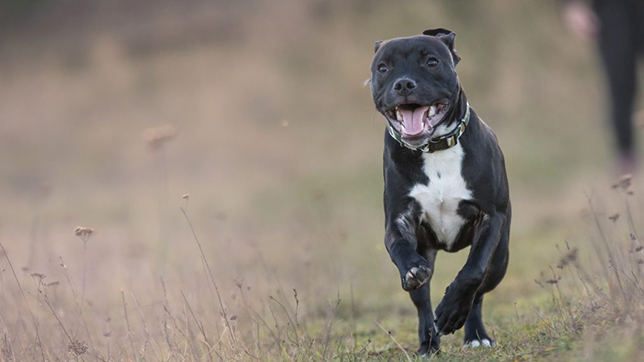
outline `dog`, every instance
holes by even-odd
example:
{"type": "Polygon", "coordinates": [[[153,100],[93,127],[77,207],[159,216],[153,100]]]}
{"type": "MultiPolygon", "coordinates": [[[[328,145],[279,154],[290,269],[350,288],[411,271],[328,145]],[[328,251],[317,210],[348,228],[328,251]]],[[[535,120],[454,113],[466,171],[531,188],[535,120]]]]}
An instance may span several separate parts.
{"type": "Polygon", "coordinates": [[[454,69],[461,59],[454,48],[455,32],[440,28],[425,31],[420,35],[376,42],[371,69],[371,92],[376,109],[387,119],[383,156],[384,178],[385,246],[400,275],[403,289],[409,293],[418,313],[419,325],[420,354],[439,352],[440,338],[465,326],[464,347],[491,346],[495,344],[486,331],[482,319],[482,303],[484,294],[494,289],[501,281],[506,273],[509,257],[509,238],[511,219],[511,206],[504,157],[494,133],[470,106],[454,69]],[[433,313],[430,298],[430,281],[434,271],[434,262],[438,251],[457,252],[469,246],[470,250],[466,263],[446,290],[441,301],[433,313]]]}

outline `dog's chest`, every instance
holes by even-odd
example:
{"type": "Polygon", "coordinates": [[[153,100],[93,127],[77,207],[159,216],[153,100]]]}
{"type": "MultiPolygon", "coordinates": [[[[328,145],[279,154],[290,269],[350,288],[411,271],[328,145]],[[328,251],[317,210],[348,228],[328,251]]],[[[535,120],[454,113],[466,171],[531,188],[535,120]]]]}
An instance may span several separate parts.
{"type": "Polygon", "coordinates": [[[446,150],[423,154],[424,163],[423,169],[429,180],[427,184],[415,184],[408,195],[414,199],[422,206],[422,221],[427,222],[435,234],[440,244],[444,245],[448,251],[453,245],[460,230],[465,222],[458,212],[459,203],[463,200],[472,200],[472,192],[467,187],[461,171],[464,153],[461,144],[457,145],[446,150]]]}

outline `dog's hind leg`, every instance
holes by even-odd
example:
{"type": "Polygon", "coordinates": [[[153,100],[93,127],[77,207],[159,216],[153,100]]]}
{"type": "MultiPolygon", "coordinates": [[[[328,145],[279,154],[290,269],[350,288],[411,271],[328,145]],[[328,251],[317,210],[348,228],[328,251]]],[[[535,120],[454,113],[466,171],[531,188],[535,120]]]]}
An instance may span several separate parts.
{"type": "Polygon", "coordinates": [[[435,333],[433,311],[431,304],[430,293],[430,283],[433,272],[435,259],[437,250],[429,250],[421,253],[426,259],[430,268],[429,280],[419,288],[409,292],[411,298],[417,309],[419,322],[418,330],[420,343],[418,353],[424,355],[437,352],[439,350],[440,342],[438,335],[435,333]]]}
{"type": "Polygon", "coordinates": [[[507,268],[509,255],[508,246],[508,237],[509,232],[505,232],[501,239],[492,259],[487,273],[480,287],[476,292],[472,308],[466,320],[465,325],[464,347],[492,346],[496,343],[486,332],[482,319],[482,304],[484,294],[494,289],[501,281],[505,275],[507,268]]]}
{"type": "Polygon", "coordinates": [[[482,317],[482,309],[483,295],[479,295],[475,300],[472,308],[465,323],[465,327],[464,348],[475,348],[481,346],[491,346],[495,343],[487,333],[483,324],[482,317]]]}

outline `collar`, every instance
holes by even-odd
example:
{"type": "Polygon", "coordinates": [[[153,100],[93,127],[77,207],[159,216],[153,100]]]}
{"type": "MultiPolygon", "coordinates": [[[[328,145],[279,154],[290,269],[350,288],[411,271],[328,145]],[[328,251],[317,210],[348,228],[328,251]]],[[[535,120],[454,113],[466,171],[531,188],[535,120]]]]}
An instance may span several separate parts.
{"type": "Polygon", "coordinates": [[[403,146],[412,150],[421,151],[427,153],[432,153],[436,151],[444,150],[452,147],[458,144],[458,140],[465,131],[470,121],[470,106],[467,102],[465,115],[459,120],[455,129],[435,140],[431,140],[426,144],[420,147],[412,147],[406,144],[402,139],[402,135],[390,125],[388,125],[389,134],[403,146]]]}

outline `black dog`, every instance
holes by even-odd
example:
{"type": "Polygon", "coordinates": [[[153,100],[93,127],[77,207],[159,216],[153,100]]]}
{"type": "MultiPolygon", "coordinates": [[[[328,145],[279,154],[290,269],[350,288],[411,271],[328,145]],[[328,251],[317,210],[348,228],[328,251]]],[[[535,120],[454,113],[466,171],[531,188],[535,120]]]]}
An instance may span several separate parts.
{"type": "Polygon", "coordinates": [[[408,291],[418,311],[419,325],[420,353],[439,351],[439,335],[451,334],[465,325],[465,346],[494,345],[485,330],[481,314],[483,295],[496,287],[504,277],[507,267],[511,208],[504,158],[493,132],[470,107],[454,68],[460,59],[454,48],[455,33],[444,29],[426,30],[423,35],[376,42],[372,67],[371,89],[375,106],[387,119],[384,154],[384,202],[386,223],[385,244],[392,260],[399,270],[404,291],[408,291]],[[439,250],[455,252],[471,245],[467,262],[447,289],[436,310],[432,313],[429,282],[433,273],[435,257],[439,250]]]}

